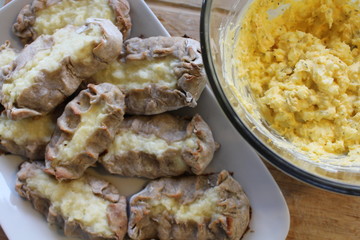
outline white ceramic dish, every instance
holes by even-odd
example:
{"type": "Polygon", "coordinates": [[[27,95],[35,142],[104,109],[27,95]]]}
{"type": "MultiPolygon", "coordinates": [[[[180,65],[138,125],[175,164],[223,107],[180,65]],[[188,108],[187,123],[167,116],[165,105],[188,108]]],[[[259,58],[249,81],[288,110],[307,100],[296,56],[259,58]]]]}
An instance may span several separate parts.
{"type": "MultiPolygon", "coordinates": [[[[214,160],[207,170],[209,173],[225,169],[234,172],[234,176],[241,184],[250,200],[252,208],[252,217],[249,230],[242,240],[280,240],[286,238],[290,223],[287,205],[276,183],[257,155],[236,131],[226,117],[217,103],[210,89],[206,88],[196,109],[184,109],[179,112],[183,114],[192,114],[196,112],[200,113],[212,129],[216,140],[221,144],[221,148],[216,154],[214,160]]],[[[10,240],[20,240],[24,239],[33,240],[68,239],[59,231],[47,225],[45,218],[33,209],[30,203],[20,198],[14,189],[17,169],[19,164],[24,160],[19,157],[7,155],[9,156],[0,156],[0,224],[10,240]]],[[[131,0],[131,15],[133,23],[132,37],[142,35],[146,37],[159,35],[168,36],[169,34],[142,0],[131,0]]],[[[15,0],[0,10],[0,44],[9,39],[15,47],[21,47],[20,43],[11,32],[10,27],[14,21],[21,7],[33,0],[15,0]]],[[[142,188],[146,182],[142,179],[128,178],[123,178],[109,175],[103,172],[96,172],[104,178],[115,184],[122,194],[129,196],[142,188]]]]}

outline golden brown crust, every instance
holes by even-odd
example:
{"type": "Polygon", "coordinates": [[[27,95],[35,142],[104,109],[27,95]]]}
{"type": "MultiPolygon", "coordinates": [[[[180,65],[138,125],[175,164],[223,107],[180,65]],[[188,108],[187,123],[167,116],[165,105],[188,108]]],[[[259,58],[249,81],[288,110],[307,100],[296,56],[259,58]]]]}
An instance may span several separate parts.
{"type": "Polygon", "coordinates": [[[158,239],[163,240],[168,239],[181,240],[186,239],[190,240],[195,239],[199,240],[224,239],[239,240],[244,233],[249,223],[250,216],[249,209],[249,202],[239,183],[234,180],[226,170],[220,173],[206,176],[197,176],[174,178],[164,178],[150,182],[145,189],[131,197],[130,202],[130,213],[128,229],[128,235],[133,239],[158,239]],[[175,216],[166,210],[156,213],[152,212],[150,201],[159,201],[165,197],[177,201],[180,205],[189,204],[204,196],[205,192],[210,189],[214,190],[219,198],[216,203],[219,210],[210,217],[205,218],[200,223],[194,220],[180,221],[175,220],[175,216]]]}
{"type": "MultiPolygon", "coordinates": [[[[121,56],[118,60],[120,63],[126,63],[146,61],[151,61],[168,57],[177,59],[178,63],[174,67],[174,71],[176,79],[177,85],[175,89],[163,86],[160,86],[155,83],[150,84],[143,88],[126,90],[125,86],[118,85],[126,94],[127,114],[146,115],[150,115],[162,113],[168,111],[175,110],[186,106],[195,107],[200,96],[206,84],[206,79],[202,59],[200,47],[200,43],[193,39],[178,37],[151,37],[146,39],[136,38],[132,38],[125,41],[123,47],[123,52],[121,56]]],[[[90,82],[107,82],[107,79],[89,79],[90,82]]],[[[155,79],[151,82],[157,82],[160,79],[155,79]]]]}
{"type": "Polygon", "coordinates": [[[115,85],[105,83],[98,85],[89,85],[87,90],[84,90],[66,106],[63,114],[58,120],[58,126],[46,150],[46,171],[51,174],[55,175],[57,179],[61,180],[66,179],[75,179],[81,177],[83,173],[87,168],[95,163],[98,159],[99,154],[105,150],[114,138],[116,130],[123,118],[125,105],[124,104],[124,95],[115,85]],[[81,139],[84,143],[84,149],[67,161],[62,161],[63,159],[59,158],[60,154],[60,146],[65,142],[70,142],[76,132],[77,128],[81,121],[81,115],[89,111],[91,106],[97,104],[103,104],[105,115],[101,122],[101,126],[94,126],[94,132],[85,139],[81,139]]]}
{"type": "Polygon", "coordinates": [[[97,196],[101,197],[107,201],[111,202],[107,209],[107,216],[108,222],[110,229],[114,232],[118,239],[123,239],[127,231],[127,210],[126,212],[127,204],[125,196],[120,196],[116,187],[108,182],[92,177],[88,177],[87,180],[92,189],[93,193],[97,196]]]}
{"type": "Polygon", "coordinates": [[[23,7],[19,13],[17,18],[16,21],[13,26],[13,30],[14,34],[18,36],[24,44],[26,44],[30,43],[36,39],[38,37],[35,30],[34,30],[33,26],[35,22],[35,14],[30,4],[28,4],[23,7]]]}
{"type": "MultiPolygon", "coordinates": [[[[14,34],[18,36],[24,44],[28,44],[35,40],[40,35],[34,30],[34,25],[36,21],[36,13],[57,3],[62,1],[60,0],[35,0],[30,4],[25,5],[19,13],[17,17],[16,21],[13,26],[13,30],[14,34]]],[[[122,33],[125,39],[130,35],[131,27],[130,8],[129,4],[127,0],[108,0],[108,4],[112,9],[116,18],[114,23],[122,33]]]]}
{"type": "Polygon", "coordinates": [[[196,147],[184,146],[178,149],[168,147],[162,154],[147,153],[143,151],[130,149],[126,153],[121,152],[114,153],[109,151],[98,160],[109,172],[126,176],[134,176],[150,178],[152,179],[165,176],[177,176],[187,172],[192,172],[196,174],[201,174],[212,160],[217,145],[214,141],[211,130],[204,120],[198,114],[193,117],[191,121],[168,114],[162,114],[153,116],[137,116],[126,118],[124,120],[118,129],[117,134],[130,130],[131,134],[146,137],[153,135],[165,141],[169,144],[176,142],[183,141],[190,138],[194,138],[196,143],[196,147]]]}
{"type": "Polygon", "coordinates": [[[188,126],[186,130],[187,134],[192,133],[197,137],[198,141],[198,148],[194,151],[189,151],[185,152],[183,157],[186,164],[190,167],[192,172],[197,175],[202,174],[205,169],[210,163],[213,157],[214,153],[220,146],[219,144],[215,142],[210,128],[208,125],[198,113],[192,119],[188,126]]]}
{"type": "Polygon", "coordinates": [[[9,153],[26,157],[30,160],[40,160],[44,159],[46,146],[48,142],[35,141],[31,141],[26,143],[22,145],[17,144],[14,140],[6,139],[1,139],[0,142],[0,150],[1,150],[6,153],[9,153]]]}
{"type": "MultiPolygon", "coordinates": [[[[20,93],[14,102],[10,102],[4,94],[0,94],[2,104],[6,107],[7,116],[12,119],[18,119],[40,115],[44,115],[52,110],[69,96],[76,91],[83,79],[89,77],[97,71],[106,67],[108,63],[115,59],[120,51],[122,44],[122,35],[110,21],[97,19],[88,19],[87,23],[84,27],[77,28],[70,26],[66,27],[73,31],[84,31],[92,25],[99,25],[103,31],[103,39],[95,46],[92,51],[91,61],[81,62],[77,62],[73,61],[72,56],[68,56],[61,61],[61,67],[53,71],[49,71],[43,70],[38,76],[34,78],[34,83],[29,87],[20,93]]],[[[32,60],[35,54],[41,50],[48,49],[52,47],[54,43],[53,37],[49,35],[43,35],[31,44],[27,45],[13,63],[10,71],[0,75],[0,89],[4,84],[12,82],[12,76],[23,67],[28,62],[32,60]]]]}
{"type": "Polygon", "coordinates": [[[132,25],[130,15],[130,6],[128,1],[126,0],[109,0],[109,6],[113,9],[115,16],[115,23],[114,23],[119,29],[122,33],[124,37],[124,39],[128,38],[130,35],[132,25]]]}
{"type": "Polygon", "coordinates": [[[120,240],[124,238],[127,230],[127,224],[126,201],[125,197],[120,195],[118,191],[114,186],[107,182],[90,175],[86,175],[84,176],[89,184],[93,188],[97,185],[105,186],[103,192],[97,192],[93,191],[94,195],[102,198],[110,202],[107,210],[108,222],[110,228],[114,233],[113,237],[105,237],[100,234],[91,231],[91,229],[85,227],[77,220],[70,220],[54,208],[50,200],[43,196],[38,192],[29,188],[27,185],[26,180],[36,174],[38,169],[44,170],[43,164],[38,162],[29,163],[25,161],[21,166],[17,175],[16,190],[20,196],[25,198],[31,202],[35,209],[44,215],[49,223],[56,225],[64,230],[65,235],[71,237],[80,237],[84,239],[98,240],[102,239],[105,240],[109,239],[120,240]],[[112,200],[107,199],[107,195],[110,195],[114,196],[112,200]]]}

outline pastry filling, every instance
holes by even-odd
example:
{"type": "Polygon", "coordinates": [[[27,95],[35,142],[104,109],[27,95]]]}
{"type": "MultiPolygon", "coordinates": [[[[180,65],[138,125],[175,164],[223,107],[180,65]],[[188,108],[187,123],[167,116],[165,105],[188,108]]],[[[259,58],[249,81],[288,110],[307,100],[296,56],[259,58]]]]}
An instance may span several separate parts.
{"type": "Polygon", "coordinates": [[[70,141],[64,141],[58,148],[58,155],[57,160],[63,162],[70,161],[77,155],[85,150],[87,146],[86,145],[87,139],[89,139],[96,130],[102,127],[102,123],[104,119],[107,115],[106,110],[103,104],[97,104],[91,105],[90,109],[81,115],[81,121],[78,125],[73,136],[70,141]]]}
{"type": "Polygon", "coordinates": [[[4,49],[0,50],[0,68],[11,63],[16,58],[18,54],[13,49],[9,47],[5,47],[4,49]]]}
{"type": "Polygon", "coordinates": [[[15,121],[9,119],[5,117],[0,117],[0,139],[10,140],[14,141],[16,144],[21,145],[25,144],[31,141],[49,142],[53,132],[55,128],[55,123],[50,115],[46,115],[40,117],[28,118],[15,121]]]}
{"type": "Polygon", "coordinates": [[[162,215],[166,212],[174,216],[174,218],[177,222],[181,222],[194,221],[198,223],[201,223],[212,218],[212,216],[217,214],[221,214],[218,204],[220,199],[215,188],[211,188],[205,192],[202,196],[194,200],[193,202],[185,204],[181,204],[178,200],[162,195],[161,200],[153,200],[150,202],[151,208],[151,215],[156,216],[162,215]]]}
{"type": "Polygon", "coordinates": [[[63,59],[69,57],[73,63],[82,62],[86,64],[92,60],[93,56],[92,50],[96,44],[100,42],[102,38],[102,31],[101,27],[95,24],[91,24],[86,28],[81,28],[77,30],[70,27],[58,30],[52,37],[54,42],[51,48],[38,51],[32,60],[26,63],[24,67],[14,72],[10,79],[3,84],[2,90],[4,97],[8,102],[13,103],[21,92],[30,87],[35,82],[35,78],[42,76],[43,72],[53,72],[61,68],[63,59]]]}
{"type": "Polygon", "coordinates": [[[179,150],[187,148],[194,149],[194,151],[198,148],[197,137],[194,135],[183,140],[169,143],[153,134],[147,135],[137,134],[130,130],[122,129],[115,137],[115,139],[112,143],[109,148],[108,155],[120,155],[125,154],[130,151],[135,151],[144,152],[149,154],[153,154],[159,156],[169,149],[175,150],[179,150]]]}
{"type": "Polygon", "coordinates": [[[40,11],[36,11],[36,17],[34,27],[35,30],[38,35],[45,34],[53,34],[56,30],[64,27],[70,24],[76,26],[80,26],[85,24],[87,18],[98,18],[107,19],[115,23],[115,17],[113,11],[109,5],[109,0],[62,0],[40,11]]]}
{"type": "Polygon", "coordinates": [[[155,59],[151,61],[147,60],[133,61],[126,62],[116,61],[111,64],[104,70],[99,72],[93,76],[93,78],[97,84],[107,82],[114,84],[125,90],[138,89],[143,89],[151,84],[155,84],[158,86],[173,89],[177,88],[177,77],[174,70],[179,64],[179,60],[172,57],[168,57],[160,59],[155,59]]]}
{"type": "Polygon", "coordinates": [[[90,232],[104,235],[105,236],[110,236],[114,235],[108,224],[107,215],[107,208],[109,203],[103,199],[94,195],[90,186],[88,185],[85,177],[75,180],[67,182],[59,182],[45,173],[41,169],[37,169],[35,173],[31,177],[26,180],[28,187],[34,191],[38,192],[44,198],[49,199],[56,211],[62,215],[67,221],[77,221],[87,228],[90,232]]]}

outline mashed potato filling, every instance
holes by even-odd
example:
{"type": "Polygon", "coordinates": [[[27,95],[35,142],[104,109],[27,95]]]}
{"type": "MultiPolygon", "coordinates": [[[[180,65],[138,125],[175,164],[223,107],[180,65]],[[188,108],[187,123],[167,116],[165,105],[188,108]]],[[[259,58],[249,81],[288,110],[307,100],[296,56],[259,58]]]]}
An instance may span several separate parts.
{"type": "Polygon", "coordinates": [[[217,204],[220,199],[215,189],[211,188],[204,193],[204,195],[190,203],[182,204],[177,200],[163,195],[160,200],[154,200],[150,203],[151,207],[151,215],[162,215],[165,211],[169,213],[174,216],[177,222],[181,222],[194,221],[198,223],[202,223],[206,219],[210,219],[215,214],[221,214],[221,209],[217,204]]]}
{"type": "Polygon", "coordinates": [[[106,214],[109,203],[100,197],[95,196],[85,177],[67,182],[59,182],[45,173],[41,169],[37,169],[35,174],[26,180],[28,187],[34,191],[38,192],[42,197],[49,199],[56,211],[60,213],[69,221],[77,221],[81,223],[92,232],[103,234],[106,236],[112,236],[114,234],[109,227],[106,214]]]}
{"type": "MultiPolygon", "coordinates": [[[[194,135],[183,140],[174,142],[168,142],[160,138],[153,134],[149,135],[138,134],[130,130],[123,129],[117,133],[114,140],[111,144],[108,149],[108,153],[103,156],[103,161],[106,162],[114,156],[120,156],[128,154],[130,150],[136,152],[141,152],[154,155],[160,157],[168,150],[180,151],[180,152],[184,149],[190,149],[195,152],[198,148],[197,137],[194,135]]],[[[181,155],[172,157],[172,162],[175,167],[179,170],[183,169],[184,171],[187,169],[187,165],[181,157],[181,155]]]]}
{"type": "Polygon", "coordinates": [[[56,3],[40,11],[36,11],[36,17],[34,27],[35,30],[38,35],[45,34],[53,34],[56,30],[64,27],[69,24],[73,25],[78,26],[85,24],[87,18],[98,18],[107,19],[115,23],[115,17],[113,11],[109,5],[109,0],[61,0],[56,3]]]}
{"type": "Polygon", "coordinates": [[[0,45],[0,68],[11,63],[17,56],[18,55],[16,51],[13,49],[9,47],[4,47],[2,50],[0,45]]]}
{"type": "MultiPolygon", "coordinates": [[[[243,19],[236,48],[236,62],[239,78],[248,81],[261,112],[271,127],[303,150],[319,156],[342,155],[348,155],[352,160],[360,163],[359,154],[355,150],[360,147],[360,30],[360,0],[353,0],[256,0],[249,8],[243,19]]],[[[345,162],[340,164],[349,164],[345,162]]]]}
{"type": "Polygon", "coordinates": [[[34,141],[49,142],[53,132],[55,128],[55,123],[50,115],[46,115],[40,117],[28,118],[15,121],[9,119],[4,116],[0,117],[0,139],[12,140],[17,144],[22,145],[27,143],[30,141],[34,141]]]}
{"type": "Polygon", "coordinates": [[[127,62],[115,61],[111,64],[104,70],[99,72],[93,76],[93,78],[97,84],[105,82],[108,82],[118,86],[123,89],[127,90],[136,89],[142,89],[150,85],[150,84],[154,84],[172,89],[175,89],[177,86],[177,77],[174,70],[179,63],[178,59],[170,57],[159,59],[155,59],[151,61],[147,60],[131,61],[127,62]]]}
{"type": "Polygon", "coordinates": [[[64,162],[70,161],[76,156],[80,153],[86,151],[86,140],[92,136],[92,135],[97,129],[102,127],[102,123],[105,117],[107,116],[105,107],[102,103],[92,104],[89,110],[81,114],[81,120],[76,129],[75,132],[70,141],[64,141],[58,148],[59,153],[58,157],[59,161],[64,162]]]}
{"type": "MultiPolygon", "coordinates": [[[[61,29],[56,32],[52,36],[54,42],[51,48],[40,50],[37,52],[32,61],[30,61],[22,68],[14,72],[10,79],[3,84],[2,89],[3,94],[7,101],[11,103],[15,102],[17,97],[26,89],[30,87],[35,82],[35,78],[42,75],[43,71],[53,72],[61,68],[63,58],[70,57],[73,63],[81,62],[86,63],[92,60],[93,56],[92,50],[96,44],[100,42],[102,38],[102,30],[100,26],[91,23],[88,28],[77,29],[69,27],[61,29]]],[[[32,44],[36,44],[36,40],[35,42],[32,44]]]]}
{"type": "Polygon", "coordinates": [[[183,140],[169,143],[163,139],[158,137],[153,134],[149,135],[136,134],[136,133],[130,130],[121,130],[115,137],[115,139],[110,146],[108,151],[110,155],[118,155],[125,154],[130,151],[135,151],[144,152],[150,154],[154,154],[160,156],[166,151],[170,149],[175,150],[179,150],[183,149],[188,148],[196,150],[198,147],[196,135],[192,135],[192,136],[183,140]]]}

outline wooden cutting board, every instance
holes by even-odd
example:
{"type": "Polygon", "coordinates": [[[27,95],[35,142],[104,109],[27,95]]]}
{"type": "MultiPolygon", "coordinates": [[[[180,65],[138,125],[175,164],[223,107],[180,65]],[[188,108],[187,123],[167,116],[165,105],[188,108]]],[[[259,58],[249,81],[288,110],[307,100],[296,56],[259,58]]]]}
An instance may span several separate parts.
{"type": "MultiPolygon", "coordinates": [[[[360,197],[355,197],[336,194],[312,187],[293,179],[267,164],[270,171],[279,185],[285,197],[290,211],[291,219],[291,225],[289,234],[287,239],[292,240],[360,240],[360,197]]],[[[199,31],[201,0],[146,0],[148,4],[172,36],[182,36],[185,34],[195,39],[199,40],[199,31]]],[[[5,240],[7,239],[0,227],[0,240],[5,240]]]]}

